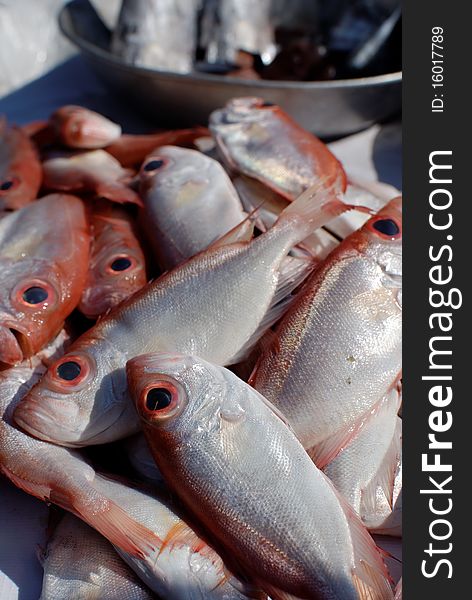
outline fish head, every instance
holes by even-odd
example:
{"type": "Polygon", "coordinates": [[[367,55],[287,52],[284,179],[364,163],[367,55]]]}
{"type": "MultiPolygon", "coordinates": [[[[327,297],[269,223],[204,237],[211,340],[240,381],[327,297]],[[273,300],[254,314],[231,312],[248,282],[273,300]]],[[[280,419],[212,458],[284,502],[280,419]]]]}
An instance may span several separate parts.
{"type": "Polygon", "coordinates": [[[102,220],[103,226],[99,235],[95,238],[89,268],[86,285],[82,294],[79,310],[89,318],[96,318],[106,313],[144,286],[147,282],[145,258],[138,241],[134,235],[129,222],[117,219],[102,220]]]}
{"type": "Polygon", "coordinates": [[[402,283],[402,200],[400,196],[392,200],[374,216],[369,219],[361,229],[352,236],[353,245],[362,253],[375,262],[383,270],[385,287],[397,288],[401,289],[402,283]]]}
{"type": "Polygon", "coordinates": [[[34,355],[59,332],[66,316],[74,309],[79,300],[87,271],[90,238],[83,203],[76,197],[59,194],[52,194],[4,217],[0,222],[0,341],[0,363],[15,364],[34,355]]]}
{"type": "Polygon", "coordinates": [[[20,173],[8,172],[4,172],[0,174],[0,208],[5,208],[9,210],[21,207],[24,203],[24,197],[28,195],[28,190],[29,186],[27,181],[22,178],[20,173]]]}
{"type": "Polygon", "coordinates": [[[198,151],[180,147],[167,145],[156,148],[144,161],[139,174],[141,191],[145,193],[151,190],[158,188],[163,191],[172,191],[180,188],[195,179],[201,178],[202,174],[207,170],[210,159],[198,151]]]}
{"type": "Polygon", "coordinates": [[[83,314],[90,318],[96,318],[107,313],[111,309],[119,304],[145,285],[146,279],[144,259],[142,255],[130,249],[122,248],[112,252],[104,246],[91,265],[87,284],[84,290],[79,308],[83,314]]]}
{"type": "Polygon", "coordinates": [[[23,360],[32,356],[46,344],[62,325],[62,321],[57,321],[57,312],[61,303],[70,291],[62,284],[60,270],[45,260],[33,257],[25,257],[22,261],[7,257],[0,259],[0,341],[0,363],[11,365],[18,364],[23,360]]]}
{"type": "Polygon", "coordinates": [[[79,338],[65,355],[52,363],[39,383],[31,389],[15,410],[14,420],[20,427],[35,437],[61,445],[75,447],[104,443],[130,435],[138,430],[138,421],[133,405],[129,399],[126,382],[125,359],[111,344],[107,345],[97,340],[79,338]]]}
{"type": "MultiPolygon", "coordinates": [[[[127,377],[130,393],[135,403],[137,412],[147,432],[158,433],[158,437],[177,440],[195,436],[211,437],[220,430],[221,420],[236,421],[245,415],[245,410],[233,393],[229,400],[226,370],[216,366],[196,357],[164,353],[153,353],[131,359],[127,364],[127,377]]],[[[150,443],[156,442],[154,437],[150,443]]]]}
{"type": "Polygon", "coordinates": [[[68,145],[74,148],[94,149],[104,147],[119,138],[121,134],[121,127],[99,114],[83,107],[70,105],[62,107],[53,114],[51,118],[52,123],[57,135],[68,145]]]}
{"type": "Polygon", "coordinates": [[[238,124],[249,123],[270,118],[280,110],[278,106],[259,97],[241,97],[231,99],[224,108],[214,111],[211,116],[210,123],[213,127],[238,124]]]}
{"type": "Polygon", "coordinates": [[[36,149],[28,137],[19,127],[8,127],[5,117],[0,117],[0,210],[10,211],[19,209],[35,199],[41,183],[41,167],[36,149]]]}

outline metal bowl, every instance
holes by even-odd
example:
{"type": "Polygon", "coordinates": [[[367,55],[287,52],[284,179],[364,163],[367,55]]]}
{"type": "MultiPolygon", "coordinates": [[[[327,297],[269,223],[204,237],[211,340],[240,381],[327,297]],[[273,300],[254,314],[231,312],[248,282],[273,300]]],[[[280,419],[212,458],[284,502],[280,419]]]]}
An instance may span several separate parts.
{"type": "Polygon", "coordinates": [[[82,2],[75,0],[64,7],[59,14],[59,24],[62,31],[69,40],[78,47],[91,67],[103,81],[118,93],[127,97],[149,115],[156,125],[181,127],[207,123],[209,114],[215,109],[223,106],[231,98],[239,96],[259,96],[282,107],[303,127],[326,139],[345,135],[361,130],[398,112],[401,106],[401,72],[355,79],[317,82],[271,81],[266,80],[252,81],[201,73],[179,74],[128,65],[108,51],[106,33],[95,23],[85,26],[82,2]]]}

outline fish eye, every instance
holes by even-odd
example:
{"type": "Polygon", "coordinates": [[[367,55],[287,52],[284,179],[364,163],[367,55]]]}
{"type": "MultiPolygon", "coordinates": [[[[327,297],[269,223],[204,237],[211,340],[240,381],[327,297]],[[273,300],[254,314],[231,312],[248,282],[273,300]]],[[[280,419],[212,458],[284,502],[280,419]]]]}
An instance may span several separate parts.
{"type": "Polygon", "coordinates": [[[371,227],[377,235],[381,237],[393,240],[399,238],[401,235],[401,227],[397,221],[391,218],[378,218],[371,223],[371,227]]]}
{"type": "Polygon", "coordinates": [[[162,159],[152,159],[143,166],[143,169],[145,172],[149,172],[157,170],[161,168],[165,163],[166,162],[162,159]]]}
{"type": "Polygon", "coordinates": [[[10,191],[19,185],[19,181],[17,178],[13,177],[2,181],[0,183],[0,193],[10,191]]]}
{"type": "Polygon", "coordinates": [[[169,407],[172,401],[172,394],[170,390],[164,387],[156,387],[149,390],[146,395],[146,408],[151,411],[158,411],[163,410],[169,407]]]}
{"type": "Polygon", "coordinates": [[[48,292],[45,288],[38,286],[33,286],[28,288],[23,292],[22,297],[27,304],[34,305],[42,303],[48,298],[48,292]]]}
{"type": "Polygon", "coordinates": [[[54,288],[49,283],[39,280],[29,280],[31,281],[21,283],[15,287],[12,298],[15,302],[17,304],[24,308],[44,309],[53,307],[57,298],[57,294],[54,288]]]}
{"type": "Polygon", "coordinates": [[[143,416],[155,422],[165,421],[179,415],[184,409],[187,404],[187,396],[185,390],[178,382],[169,380],[165,376],[157,382],[156,380],[151,384],[142,390],[139,403],[142,409],[143,416]]]}
{"type": "Polygon", "coordinates": [[[111,270],[115,272],[120,272],[124,271],[128,269],[132,266],[132,261],[127,257],[123,256],[121,257],[115,258],[112,262],[110,266],[111,270]]]}
{"type": "Polygon", "coordinates": [[[60,392],[64,391],[64,387],[76,390],[78,386],[86,382],[91,371],[94,370],[92,359],[88,355],[76,354],[68,355],[61,358],[54,364],[53,364],[48,372],[50,381],[60,392]]]}
{"type": "Polygon", "coordinates": [[[274,107],[275,105],[275,104],[269,101],[265,101],[259,106],[262,108],[267,108],[274,107]]]}
{"type": "Polygon", "coordinates": [[[60,378],[66,381],[72,381],[77,378],[80,374],[82,370],[80,364],[76,362],[71,360],[72,361],[66,361],[61,364],[56,368],[56,372],[59,377],[60,378]]]}

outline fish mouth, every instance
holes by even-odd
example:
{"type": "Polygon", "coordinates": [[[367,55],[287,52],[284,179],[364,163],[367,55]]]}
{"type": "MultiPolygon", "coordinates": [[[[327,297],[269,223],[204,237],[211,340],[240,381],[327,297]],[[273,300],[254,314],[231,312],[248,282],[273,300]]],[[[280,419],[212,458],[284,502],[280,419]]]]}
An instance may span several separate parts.
{"type": "Polygon", "coordinates": [[[0,363],[4,363],[10,366],[16,365],[22,362],[26,357],[30,355],[30,346],[26,335],[17,329],[6,325],[0,325],[0,363]]]}
{"type": "Polygon", "coordinates": [[[13,420],[17,426],[27,433],[40,440],[53,443],[57,445],[69,446],[73,447],[76,446],[77,433],[75,433],[58,421],[55,417],[54,411],[45,409],[44,402],[28,394],[25,398],[20,401],[13,413],[13,420]],[[45,430],[59,434],[52,437],[45,432],[45,430]],[[66,437],[63,433],[68,434],[66,437]]]}

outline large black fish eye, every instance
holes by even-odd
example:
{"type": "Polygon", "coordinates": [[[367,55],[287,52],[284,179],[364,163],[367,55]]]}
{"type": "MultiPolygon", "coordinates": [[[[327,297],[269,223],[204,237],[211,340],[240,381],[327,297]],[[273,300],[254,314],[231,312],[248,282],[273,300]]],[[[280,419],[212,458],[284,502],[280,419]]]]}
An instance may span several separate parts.
{"type": "Polygon", "coordinates": [[[111,264],[111,269],[114,271],[119,272],[124,271],[131,267],[132,263],[130,259],[126,257],[119,257],[114,260],[111,264]]]}
{"type": "Polygon", "coordinates": [[[147,172],[156,170],[162,167],[163,166],[165,161],[161,159],[155,159],[157,160],[153,160],[149,161],[145,166],[144,164],[143,170],[147,172]]]}
{"type": "Polygon", "coordinates": [[[383,234],[387,236],[394,236],[400,233],[400,229],[395,221],[391,219],[381,219],[373,222],[373,228],[383,234]]]}
{"type": "Polygon", "coordinates": [[[57,375],[62,379],[66,381],[72,381],[80,375],[81,371],[81,366],[77,362],[73,361],[68,361],[61,364],[57,367],[57,375]]]}
{"type": "Polygon", "coordinates": [[[28,288],[23,292],[22,297],[25,302],[29,304],[34,305],[39,304],[43,302],[48,298],[48,294],[47,290],[41,287],[37,286],[33,286],[28,288]]]}
{"type": "Polygon", "coordinates": [[[14,185],[14,181],[10,180],[6,180],[0,183],[0,191],[6,191],[10,189],[14,185]]]}
{"type": "Polygon", "coordinates": [[[271,107],[275,106],[275,104],[269,101],[265,101],[259,106],[264,107],[271,107]]]}
{"type": "Polygon", "coordinates": [[[156,387],[158,388],[153,388],[148,391],[146,397],[146,408],[151,411],[158,411],[162,410],[166,408],[171,404],[172,398],[172,394],[167,388],[161,387],[156,387]]]}

